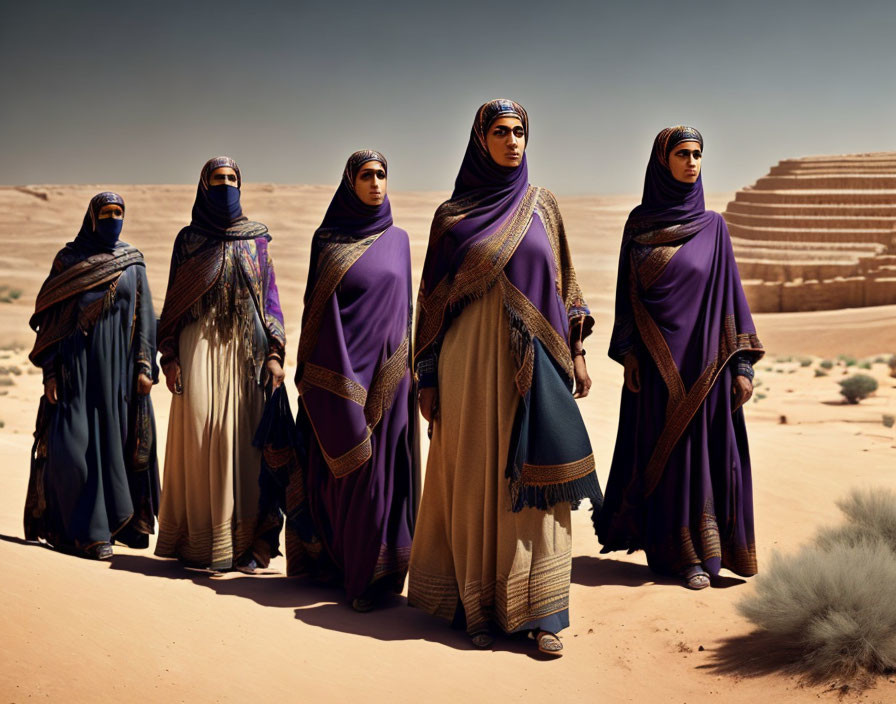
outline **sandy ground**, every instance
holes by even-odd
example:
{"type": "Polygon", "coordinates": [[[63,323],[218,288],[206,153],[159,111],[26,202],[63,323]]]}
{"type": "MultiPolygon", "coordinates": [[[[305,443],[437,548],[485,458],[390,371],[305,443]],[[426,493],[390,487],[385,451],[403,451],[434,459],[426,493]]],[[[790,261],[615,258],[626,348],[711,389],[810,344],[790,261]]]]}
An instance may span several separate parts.
{"type": "MultiPolygon", "coordinates": [[[[89,562],[23,543],[21,518],[40,377],[28,368],[25,349],[34,340],[26,324],[34,297],[56,250],[76,233],[89,197],[101,187],[0,188],[0,293],[21,292],[17,301],[0,304],[0,553],[4,598],[0,604],[0,697],[4,701],[234,701],[248,697],[294,701],[523,700],[633,702],[729,702],[837,700],[837,693],[803,686],[757,648],[750,627],[733,606],[754,587],[731,576],[719,587],[694,594],[673,583],[654,581],[642,554],[601,556],[585,509],[575,514],[571,627],[563,633],[566,655],[551,663],[532,655],[530,643],[499,639],[495,652],[472,651],[464,635],[408,607],[403,597],[382,611],[359,615],[343,604],[339,594],[278,575],[210,577],[140,551],[118,548],[111,564],[89,562]]],[[[840,404],[836,381],[853,371],[840,362],[825,376],[815,376],[820,360],[843,354],[872,359],[896,352],[896,306],[873,309],[757,316],[756,323],[769,354],[759,367],[756,400],[747,407],[753,462],[760,570],[774,550],[792,552],[819,528],[840,520],[834,502],[854,486],[896,487],[896,435],[882,424],[884,414],[896,415],[896,383],[883,363],[870,364],[880,391],[857,406],[840,404]]],[[[621,370],[606,357],[618,246],[623,220],[635,197],[560,198],[580,279],[598,320],[588,360],[595,387],[581,405],[595,450],[602,485],[606,483],[617,419],[621,370]]],[[[291,350],[297,342],[310,236],[331,197],[331,187],[248,185],[243,198],[247,214],[269,224],[291,350]]],[[[189,216],[194,190],[185,186],[120,186],[128,207],[123,237],[146,253],[156,308],[161,309],[172,239],[189,216]]],[[[392,196],[395,221],[411,233],[415,275],[419,276],[431,214],[444,193],[403,193],[392,196]]],[[[896,703],[896,677],[850,700],[896,703]]],[[[168,391],[161,385],[153,391],[162,446],[168,421],[168,391]]],[[[709,197],[708,207],[722,210],[730,194],[709,197]]],[[[271,566],[284,570],[280,557],[271,566]]]]}

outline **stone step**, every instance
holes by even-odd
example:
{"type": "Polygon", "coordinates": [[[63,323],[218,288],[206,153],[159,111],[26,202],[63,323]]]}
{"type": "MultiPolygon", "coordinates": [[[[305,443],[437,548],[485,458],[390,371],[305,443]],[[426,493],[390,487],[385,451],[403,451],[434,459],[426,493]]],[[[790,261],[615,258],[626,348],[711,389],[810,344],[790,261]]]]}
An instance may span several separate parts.
{"type": "Polygon", "coordinates": [[[754,186],[754,190],[802,190],[835,189],[853,190],[858,189],[896,189],[896,174],[881,173],[877,174],[869,173],[865,174],[807,175],[766,176],[759,179],[754,186]]]}
{"type": "Polygon", "coordinates": [[[896,152],[876,152],[856,154],[838,155],[823,155],[794,158],[788,158],[780,160],[778,164],[820,164],[829,163],[833,164],[846,163],[866,163],[870,161],[889,161],[896,160],[896,152]]]}
{"type": "Polygon", "coordinates": [[[726,212],[744,214],[802,216],[816,217],[863,218],[892,218],[896,221],[896,202],[890,204],[868,205],[838,204],[825,204],[759,203],[742,200],[733,200],[727,205],[726,212]]]}
{"type": "Polygon", "coordinates": [[[821,280],[862,275],[864,273],[857,261],[828,262],[800,261],[779,261],[736,256],[738,268],[741,278],[770,281],[821,280]]]}
{"type": "Polygon", "coordinates": [[[825,242],[811,241],[797,242],[790,240],[769,240],[735,237],[731,237],[732,244],[735,248],[742,247],[759,247],[768,249],[784,251],[792,253],[824,251],[831,252],[843,252],[849,254],[870,254],[888,260],[884,263],[888,263],[891,258],[896,262],[896,255],[885,255],[886,247],[882,244],[874,242],[825,242]]]}
{"type": "Polygon", "coordinates": [[[876,204],[891,205],[896,203],[896,189],[855,190],[835,189],[797,190],[759,190],[752,188],[746,188],[736,193],[735,200],[739,202],[764,203],[775,204],[779,203],[794,204],[843,205],[869,205],[876,204]]]}
{"type": "Polygon", "coordinates": [[[837,229],[896,229],[896,216],[872,218],[795,215],[763,215],[751,213],[742,213],[735,211],[725,211],[723,216],[727,222],[756,227],[785,227],[808,228],[837,229]]]}
{"type": "Polygon", "coordinates": [[[756,240],[790,240],[796,242],[874,242],[896,249],[896,230],[888,229],[856,229],[852,230],[811,228],[802,229],[798,228],[786,228],[758,227],[746,226],[734,223],[729,223],[729,231],[732,237],[739,237],[756,240]]]}
{"type": "Polygon", "coordinates": [[[828,310],[866,306],[889,305],[896,303],[896,277],[870,278],[862,276],[855,277],[839,277],[834,279],[791,282],[752,280],[743,280],[744,288],[751,311],[755,313],[766,312],[828,310]]]}

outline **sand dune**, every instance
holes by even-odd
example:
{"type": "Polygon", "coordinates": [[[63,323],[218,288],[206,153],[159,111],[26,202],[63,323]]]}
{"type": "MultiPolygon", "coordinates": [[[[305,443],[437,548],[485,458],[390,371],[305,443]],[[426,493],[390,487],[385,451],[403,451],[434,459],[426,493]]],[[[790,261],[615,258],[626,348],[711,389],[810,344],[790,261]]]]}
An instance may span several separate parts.
{"type": "MultiPolygon", "coordinates": [[[[555,663],[532,658],[528,642],[499,641],[496,652],[473,652],[463,635],[406,606],[403,597],[386,610],[360,616],[343,604],[339,594],[282,577],[208,576],[153,557],[151,552],[119,548],[111,564],[92,563],[22,543],[21,515],[40,376],[29,371],[24,350],[34,340],[26,325],[35,295],[56,250],[76,233],[89,197],[106,186],[39,186],[0,189],[0,284],[21,292],[19,299],[0,308],[0,504],[0,547],[5,597],[0,608],[3,638],[0,694],[7,701],[233,701],[249,698],[292,701],[530,700],[632,702],[758,701],[801,702],[836,696],[807,688],[750,651],[749,626],[736,612],[733,604],[753,587],[731,577],[725,587],[692,594],[675,584],[654,581],[641,554],[600,556],[587,511],[575,513],[571,628],[564,632],[566,655],[555,663]]],[[[854,485],[896,486],[896,436],[880,422],[883,414],[896,414],[896,382],[879,362],[867,370],[881,382],[877,395],[856,406],[840,405],[836,380],[851,371],[840,364],[823,377],[796,361],[774,361],[787,356],[833,357],[841,353],[862,357],[896,352],[896,306],[881,308],[756,316],[759,333],[770,353],[757,371],[762,398],[747,407],[753,463],[760,570],[773,550],[792,551],[820,527],[838,520],[833,502],[854,485]]],[[[605,483],[615,436],[621,373],[606,356],[620,230],[634,196],[560,198],[579,276],[598,321],[588,361],[595,386],[581,405],[595,450],[601,482],[605,483]]],[[[291,352],[296,346],[310,237],[332,194],[332,187],[262,185],[245,186],[245,212],[269,225],[291,352]]],[[[145,252],[157,311],[161,309],[173,236],[189,217],[193,186],[119,186],[128,206],[123,237],[145,252]]],[[[419,276],[431,214],[444,193],[400,193],[391,197],[396,223],[411,232],[415,276],[419,276]]],[[[168,391],[161,385],[153,391],[162,440],[168,419],[168,391]]],[[[884,681],[861,701],[896,702],[896,681],[884,681]]],[[[731,194],[709,197],[709,207],[721,210],[731,194]]]]}

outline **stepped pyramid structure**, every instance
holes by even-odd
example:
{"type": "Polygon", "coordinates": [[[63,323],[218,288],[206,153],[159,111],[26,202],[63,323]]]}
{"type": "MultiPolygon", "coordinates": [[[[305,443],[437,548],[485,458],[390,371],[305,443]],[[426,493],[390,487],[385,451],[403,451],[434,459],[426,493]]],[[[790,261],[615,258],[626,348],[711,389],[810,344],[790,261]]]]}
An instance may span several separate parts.
{"type": "Polygon", "coordinates": [[[754,312],[805,311],[896,304],[896,152],[833,156],[819,156],[782,160],[752,186],[739,191],[723,213],[729,228],[740,273],[751,308],[754,312]]]}

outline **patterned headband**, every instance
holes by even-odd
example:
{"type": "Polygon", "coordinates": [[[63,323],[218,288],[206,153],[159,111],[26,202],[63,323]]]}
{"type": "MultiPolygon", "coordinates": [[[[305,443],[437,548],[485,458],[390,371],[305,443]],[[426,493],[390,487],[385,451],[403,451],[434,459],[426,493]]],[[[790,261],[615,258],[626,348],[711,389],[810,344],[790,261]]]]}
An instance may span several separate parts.
{"type": "Polygon", "coordinates": [[[491,125],[498,119],[502,117],[516,117],[521,121],[527,141],[529,134],[528,115],[524,108],[514,101],[507,99],[494,99],[482,105],[477,112],[474,124],[474,129],[478,143],[483,152],[487,154],[486,134],[491,125]]]}
{"type": "Polygon", "coordinates": [[[213,171],[218,168],[227,167],[231,168],[236,172],[237,178],[237,187],[241,188],[241,174],[240,169],[236,162],[231,158],[226,156],[218,156],[207,161],[201,172],[200,182],[203,188],[207,190],[209,186],[209,180],[213,171]]]}
{"type": "Polygon", "coordinates": [[[382,163],[384,171],[388,172],[388,167],[386,159],[380,152],[373,150],[360,150],[353,153],[348,159],[343,174],[343,178],[349,188],[354,192],[354,185],[355,179],[362,165],[371,161],[377,161],[382,163]]]}
{"type": "Polygon", "coordinates": [[[703,146],[703,138],[700,132],[695,128],[683,125],[666,128],[659,133],[656,138],[654,144],[654,151],[659,162],[668,168],[668,156],[675,147],[683,142],[694,141],[699,143],[702,150],[703,146]]]}
{"type": "Polygon", "coordinates": [[[105,205],[114,204],[119,205],[124,213],[125,207],[124,200],[119,194],[112,192],[102,192],[97,194],[91,199],[88,209],[90,216],[92,228],[95,232],[100,211],[105,205]]]}

